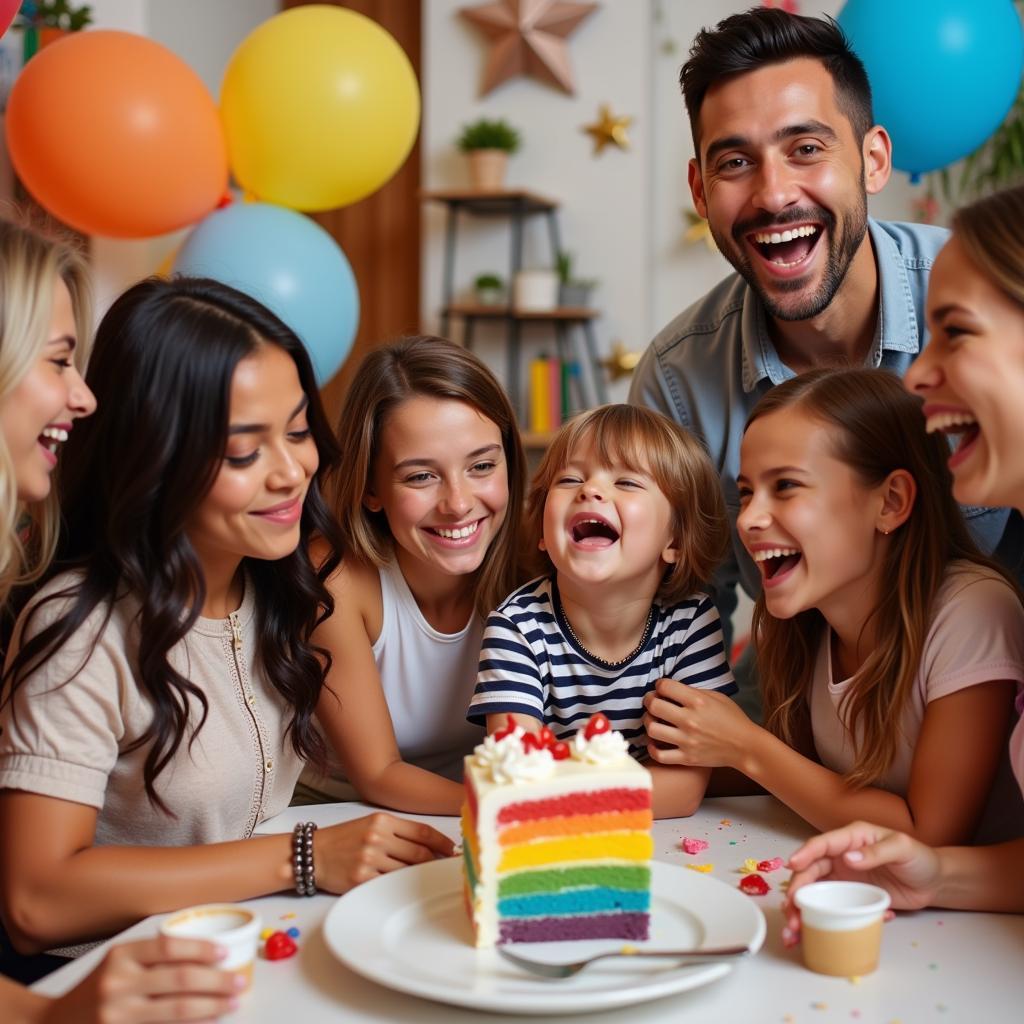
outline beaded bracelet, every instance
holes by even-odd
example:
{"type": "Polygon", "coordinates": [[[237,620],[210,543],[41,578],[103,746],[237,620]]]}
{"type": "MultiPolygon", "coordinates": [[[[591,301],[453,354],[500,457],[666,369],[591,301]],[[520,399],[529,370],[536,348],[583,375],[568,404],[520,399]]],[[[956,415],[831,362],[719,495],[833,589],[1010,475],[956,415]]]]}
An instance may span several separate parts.
{"type": "Polygon", "coordinates": [[[316,894],[313,846],[313,834],[317,828],[316,822],[299,822],[294,826],[292,840],[292,863],[294,884],[296,893],[301,896],[312,896],[316,894]]]}

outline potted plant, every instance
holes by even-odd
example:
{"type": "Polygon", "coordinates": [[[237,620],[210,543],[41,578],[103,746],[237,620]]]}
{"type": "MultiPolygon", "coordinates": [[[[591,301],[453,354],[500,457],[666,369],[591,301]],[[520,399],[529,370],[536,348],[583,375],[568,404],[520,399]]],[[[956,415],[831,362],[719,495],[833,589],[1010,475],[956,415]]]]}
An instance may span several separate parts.
{"type": "Polygon", "coordinates": [[[568,251],[560,251],[557,256],[556,265],[559,281],[559,306],[566,307],[586,308],[589,304],[591,293],[597,282],[593,279],[576,278],[573,274],[573,266],[574,258],[572,253],[568,251]]]}
{"type": "Polygon", "coordinates": [[[74,5],[65,0],[25,0],[21,7],[20,13],[27,29],[35,32],[36,45],[26,49],[35,52],[69,33],[80,31],[92,23],[93,18],[91,5],[87,4],[74,5]]]}
{"type": "Polygon", "coordinates": [[[458,148],[468,155],[472,188],[476,191],[499,191],[503,188],[508,156],[519,149],[520,139],[518,131],[502,119],[494,120],[481,118],[464,126],[457,140],[458,148]]]}
{"type": "Polygon", "coordinates": [[[477,300],[481,305],[500,305],[504,299],[504,283],[501,277],[492,273],[486,273],[478,275],[474,282],[474,288],[477,300]]]}

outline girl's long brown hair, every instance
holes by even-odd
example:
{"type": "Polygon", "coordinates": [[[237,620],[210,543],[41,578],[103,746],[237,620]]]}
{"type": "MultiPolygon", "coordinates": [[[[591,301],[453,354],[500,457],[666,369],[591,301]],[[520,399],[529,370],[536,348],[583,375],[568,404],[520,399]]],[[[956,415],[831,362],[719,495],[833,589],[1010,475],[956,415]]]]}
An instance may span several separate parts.
{"type": "MultiPolygon", "coordinates": [[[[917,494],[907,521],[890,535],[878,604],[865,624],[876,632],[872,651],[856,675],[840,707],[856,751],[854,764],[845,781],[858,787],[876,782],[892,763],[900,738],[898,723],[914,685],[931,621],[934,601],[952,560],[965,560],[998,573],[1020,598],[1016,583],[998,564],[982,555],[973,543],[951,491],[948,444],[942,434],[926,434],[920,401],[906,392],[898,378],[886,371],[870,369],[820,370],[805,373],[770,390],[755,407],[746,425],[782,409],[796,408],[821,424],[831,435],[834,456],[853,470],[868,488],[881,484],[891,472],[903,468],[917,483],[917,494]]],[[[753,633],[768,730],[791,745],[808,724],[813,667],[825,632],[825,619],[815,608],[783,620],[769,615],[762,593],[754,608],[753,633]]]]}
{"type": "Polygon", "coordinates": [[[501,434],[508,477],[509,500],[505,517],[476,577],[473,603],[481,616],[487,616],[519,583],[519,538],[525,487],[525,458],[514,411],[500,383],[479,359],[458,345],[434,336],[408,337],[370,352],[359,366],[340,414],[338,434],[342,448],[341,462],[332,476],[330,492],[341,528],[343,554],[365,564],[381,566],[392,558],[392,538],[384,512],[370,513],[363,501],[379,448],[381,427],[390,411],[410,397],[421,396],[463,402],[497,425],[501,434]]]}

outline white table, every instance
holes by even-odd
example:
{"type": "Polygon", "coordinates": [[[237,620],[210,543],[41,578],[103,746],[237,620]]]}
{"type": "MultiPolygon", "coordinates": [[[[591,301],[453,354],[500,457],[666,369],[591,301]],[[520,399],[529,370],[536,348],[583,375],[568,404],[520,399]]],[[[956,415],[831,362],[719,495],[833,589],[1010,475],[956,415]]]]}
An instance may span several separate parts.
{"type": "MultiPolygon", "coordinates": [[[[1024,916],[929,911],[900,915],[885,926],[880,969],[857,983],[815,975],[802,967],[798,951],[783,948],[780,937],[783,870],[765,876],[774,889],[758,901],[767,916],[768,935],[761,953],[720,980],[692,991],[615,1011],[586,1015],[609,1024],[654,1024],[658,1022],[818,1024],[945,1024],[1003,1022],[1021,1018],[1024,1013],[1024,916]]],[[[307,899],[281,895],[250,901],[268,927],[300,927],[299,955],[284,961],[257,960],[253,989],[232,1021],[274,1024],[416,1021],[425,1024],[469,1024],[480,1020],[538,1022],[538,1017],[513,1017],[465,1010],[401,994],[362,979],[334,959],[324,943],[320,927],[335,898],[323,895],[307,899]]],[[[707,800],[692,818],[655,822],[655,859],[676,863],[714,863],[714,877],[736,886],[744,858],[787,857],[810,832],[807,825],[769,796],[707,800]],[[709,849],[691,858],[678,848],[681,836],[708,839],[709,849]]],[[[313,819],[323,825],[349,820],[373,810],[359,803],[293,808],[262,826],[260,832],[288,832],[296,821],[313,819]]],[[[106,944],[34,985],[36,991],[59,995],[86,974],[104,952],[106,944]]],[[[160,917],[152,917],[123,932],[119,939],[154,935],[160,917]]],[[[422,817],[425,821],[455,838],[458,819],[422,817]]]]}

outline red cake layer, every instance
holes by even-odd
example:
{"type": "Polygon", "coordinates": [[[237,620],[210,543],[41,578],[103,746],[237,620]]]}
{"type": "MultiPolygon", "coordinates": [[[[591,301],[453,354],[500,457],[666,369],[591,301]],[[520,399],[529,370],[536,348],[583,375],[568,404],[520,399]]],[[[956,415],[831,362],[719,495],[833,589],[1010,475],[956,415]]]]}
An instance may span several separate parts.
{"type": "Polygon", "coordinates": [[[639,810],[651,807],[651,793],[649,789],[641,789],[620,787],[587,792],[578,792],[557,797],[508,804],[500,810],[497,818],[499,826],[524,821],[531,821],[551,817],[564,817],[573,815],[603,813],[624,810],[639,810]]]}

